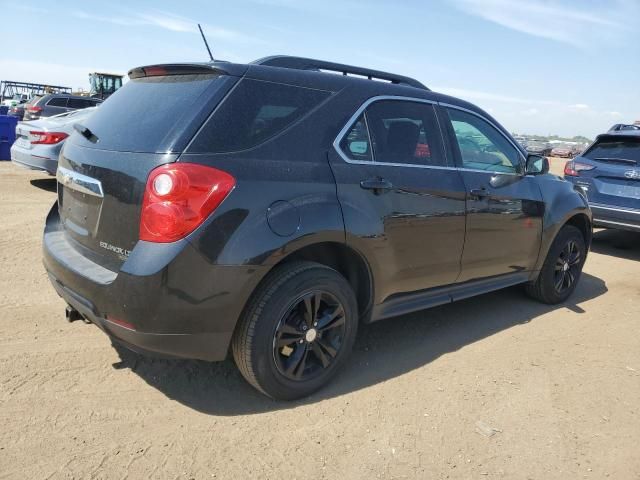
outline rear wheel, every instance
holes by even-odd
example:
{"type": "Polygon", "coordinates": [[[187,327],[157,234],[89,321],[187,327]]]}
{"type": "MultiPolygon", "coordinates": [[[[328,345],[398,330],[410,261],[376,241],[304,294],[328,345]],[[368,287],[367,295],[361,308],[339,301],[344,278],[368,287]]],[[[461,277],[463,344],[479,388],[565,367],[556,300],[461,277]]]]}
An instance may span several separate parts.
{"type": "Polygon", "coordinates": [[[561,303],[569,297],[575,289],[579,280],[586,257],[586,250],[584,238],[578,228],[566,224],[557,235],[549,251],[537,280],[533,283],[527,285],[527,293],[534,298],[544,303],[551,304],[561,303]]]}
{"type": "Polygon", "coordinates": [[[253,296],[234,335],[232,346],[235,361],[241,373],[250,384],[267,395],[277,399],[290,400],[306,396],[326,384],[345,363],[354,343],[358,324],[357,304],[352,288],[344,277],[331,268],[312,262],[296,262],[282,266],[268,276],[253,296]]]}

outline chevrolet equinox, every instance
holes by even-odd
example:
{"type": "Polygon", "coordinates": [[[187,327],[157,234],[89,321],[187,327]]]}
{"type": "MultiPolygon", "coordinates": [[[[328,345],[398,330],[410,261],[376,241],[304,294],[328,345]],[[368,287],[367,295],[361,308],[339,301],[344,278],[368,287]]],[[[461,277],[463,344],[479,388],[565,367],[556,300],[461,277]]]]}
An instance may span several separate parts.
{"type": "Polygon", "coordinates": [[[575,290],[591,241],[591,214],[585,198],[567,181],[550,173],[547,158],[528,154],[494,118],[469,102],[433,92],[412,78],[364,68],[296,57],[274,56],[243,65],[225,62],[155,65],[131,69],[128,82],[88,118],[77,124],[62,150],[57,171],[58,199],[47,217],[44,235],[44,263],[52,284],[67,304],[67,319],[85,319],[103,330],[113,341],[143,353],[211,361],[224,360],[230,350],[245,380],[263,393],[277,399],[295,399],[309,394],[327,383],[347,361],[360,322],[368,323],[522,283],[533,298],[549,304],[561,303],[575,290]]]}

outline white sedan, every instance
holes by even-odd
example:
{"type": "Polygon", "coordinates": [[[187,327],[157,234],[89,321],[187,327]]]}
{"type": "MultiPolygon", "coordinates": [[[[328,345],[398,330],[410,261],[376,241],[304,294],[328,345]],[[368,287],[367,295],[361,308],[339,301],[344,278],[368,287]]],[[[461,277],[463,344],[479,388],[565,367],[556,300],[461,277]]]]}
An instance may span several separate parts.
{"type": "Polygon", "coordinates": [[[31,169],[45,171],[51,175],[55,175],[57,169],[58,157],[65,140],[72,133],[74,124],[82,121],[92,114],[98,107],[94,107],[74,111],[38,120],[17,123],[16,132],[16,140],[11,148],[11,159],[13,163],[31,169]]]}

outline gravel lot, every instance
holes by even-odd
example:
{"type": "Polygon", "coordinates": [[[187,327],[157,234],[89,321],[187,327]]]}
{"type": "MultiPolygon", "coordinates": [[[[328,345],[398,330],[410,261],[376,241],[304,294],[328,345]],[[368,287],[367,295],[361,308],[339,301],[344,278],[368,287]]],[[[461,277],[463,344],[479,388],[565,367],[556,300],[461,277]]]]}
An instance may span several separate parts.
{"type": "MultiPolygon", "coordinates": [[[[362,328],[350,366],[326,389],[303,401],[280,404],[255,393],[240,377],[231,360],[213,365],[201,362],[153,360],[114,350],[99,329],[81,322],[65,323],[62,303],[50,286],[41,263],[41,232],[44,218],[55,198],[55,180],[0,161],[0,478],[224,478],[343,478],[348,479],[393,478],[640,479],[640,235],[610,231],[598,231],[579,288],[569,303],[555,307],[536,304],[514,288],[362,328]]],[[[555,170],[564,163],[553,159],[555,170]]]]}

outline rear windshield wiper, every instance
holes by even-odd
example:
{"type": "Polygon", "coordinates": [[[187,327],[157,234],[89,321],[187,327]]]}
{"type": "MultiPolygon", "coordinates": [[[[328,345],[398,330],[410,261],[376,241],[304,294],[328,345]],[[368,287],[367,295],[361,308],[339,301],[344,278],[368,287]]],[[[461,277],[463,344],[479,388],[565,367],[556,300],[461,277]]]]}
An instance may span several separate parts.
{"type": "Polygon", "coordinates": [[[93,143],[97,143],[98,139],[98,137],[88,128],[84,126],[79,123],[74,123],[73,128],[85,138],[93,143]]]}
{"type": "Polygon", "coordinates": [[[637,165],[638,162],[635,160],[622,158],[608,157],[597,157],[599,158],[594,158],[594,160],[606,162],[614,162],[628,164],[633,165],[637,165]]]}

